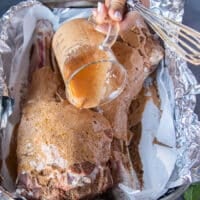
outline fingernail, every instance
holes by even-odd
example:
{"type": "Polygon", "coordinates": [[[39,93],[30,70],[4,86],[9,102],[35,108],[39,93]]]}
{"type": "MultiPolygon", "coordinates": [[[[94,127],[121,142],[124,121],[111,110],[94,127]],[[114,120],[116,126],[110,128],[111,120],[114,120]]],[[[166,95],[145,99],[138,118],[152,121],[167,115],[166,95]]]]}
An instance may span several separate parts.
{"type": "Polygon", "coordinates": [[[103,4],[100,2],[98,2],[97,11],[101,13],[103,10],[103,4]]]}
{"type": "Polygon", "coordinates": [[[119,11],[115,11],[114,14],[114,18],[118,20],[122,20],[122,16],[120,12],[119,11]]]}

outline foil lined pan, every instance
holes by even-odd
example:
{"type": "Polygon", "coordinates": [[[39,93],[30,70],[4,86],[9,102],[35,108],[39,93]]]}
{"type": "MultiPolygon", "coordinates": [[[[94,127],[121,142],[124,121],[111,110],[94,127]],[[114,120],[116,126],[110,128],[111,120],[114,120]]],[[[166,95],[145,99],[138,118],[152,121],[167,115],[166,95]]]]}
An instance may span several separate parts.
{"type": "MultiPolygon", "coordinates": [[[[200,138],[199,134],[200,128],[200,124],[194,111],[194,108],[196,104],[196,98],[194,94],[198,93],[197,81],[189,69],[186,63],[167,47],[166,48],[164,64],[168,68],[174,84],[174,97],[175,101],[173,106],[174,108],[174,119],[176,130],[177,146],[178,158],[176,164],[176,166],[168,184],[169,192],[161,199],[175,199],[186,189],[188,184],[195,182],[200,180],[200,153],[198,150],[200,143],[200,138]]],[[[17,44],[12,44],[9,42],[9,38],[15,37],[16,32],[22,31],[22,27],[19,27],[17,31],[12,29],[12,20],[19,20],[14,17],[16,12],[22,11],[22,14],[33,5],[39,4],[39,2],[33,0],[21,2],[21,3],[13,7],[4,15],[0,21],[0,85],[1,107],[1,132],[3,132],[3,128],[5,128],[8,117],[12,112],[13,99],[9,98],[9,93],[6,82],[8,80],[13,53],[13,47],[17,48],[17,44]]],[[[181,22],[184,11],[184,2],[181,0],[165,0],[161,1],[157,0],[151,0],[151,7],[155,12],[177,21],[181,22]]],[[[0,188],[0,195],[1,199],[11,199],[12,195],[11,195],[0,188]]],[[[57,15],[67,11],[67,7],[66,9],[55,9],[54,12],[57,15]]],[[[173,93],[168,92],[170,97],[173,93]]]]}
{"type": "MultiPolygon", "coordinates": [[[[176,131],[176,144],[178,155],[176,164],[175,169],[168,184],[169,188],[171,188],[190,183],[200,181],[200,152],[198,151],[200,143],[200,137],[199,133],[200,129],[200,123],[197,116],[194,112],[194,109],[196,105],[196,96],[194,95],[199,93],[197,81],[192,73],[188,67],[186,62],[178,56],[166,45],[165,52],[165,66],[168,67],[171,76],[173,80],[174,88],[174,97],[175,101],[174,110],[174,119],[176,131]]],[[[151,0],[151,8],[154,12],[159,14],[170,19],[174,20],[178,22],[182,22],[182,18],[184,13],[184,0],[165,0],[161,1],[157,0],[151,0]]],[[[170,95],[170,91],[168,94],[170,95]]]]}

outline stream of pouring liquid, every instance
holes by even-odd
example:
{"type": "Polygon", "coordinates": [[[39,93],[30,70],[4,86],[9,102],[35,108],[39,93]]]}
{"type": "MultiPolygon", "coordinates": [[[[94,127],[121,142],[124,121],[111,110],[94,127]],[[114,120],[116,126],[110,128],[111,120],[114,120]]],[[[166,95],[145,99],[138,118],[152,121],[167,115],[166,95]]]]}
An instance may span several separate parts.
{"type": "MultiPolygon", "coordinates": [[[[106,61],[108,62],[99,62],[89,65],[76,74],[66,85],[66,90],[67,96],[70,102],[79,108],[90,108],[98,106],[104,98],[106,98],[113,89],[117,87],[109,79],[109,72],[113,63],[106,61]]],[[[87,47],[87,49],[83,51],[79,51],[74,54],[76,55],[70,56],[69,61],[65,62],[64,75],[64,79],[65,83],[66,83],[71,74],[84,65],[97,61],[104,60],[108,60],[107,53],[97,48],[91,47],[87,47]]]]}

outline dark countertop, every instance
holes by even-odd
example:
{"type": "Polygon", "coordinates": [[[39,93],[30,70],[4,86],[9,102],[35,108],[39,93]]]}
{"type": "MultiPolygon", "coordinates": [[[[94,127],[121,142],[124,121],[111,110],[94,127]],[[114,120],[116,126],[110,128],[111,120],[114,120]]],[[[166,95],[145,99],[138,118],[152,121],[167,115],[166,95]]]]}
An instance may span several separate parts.
{"type": "MultiPolygon", "coordinates": [[[[185,0],[185,11],[183,21],[183,23],[199,31],[200,31],[200,0],[185,0]]],[[[22,0],[1,0],[0,3],[0,16],[7,10],[8,10],[10,6],[14,5],[21,1],[22,0]]],[[[198,81],[199,83],[200,81],[200,67],[194,66],[193,66],[189,64],[190,69],[192,70],[196,77],[198,81]]],[[[196,110],[195,110],[199,117],[200,117],[200,105],[199,107],[200,99],[200,95],[197,95],[197,103],[196,110]]],[[[182,197],[177,200],[183,200],[183,198],[182,197]]]]}
{"type": "MultiPolygon", "coordinates": [[[[200,0],[185,0],[185,10],[183,19],[183,23],[199,31],[200,33],[200,0]]],[[[195,75],[198,81],[199,84],[200,82],[200,66],[194,66],[190,64],[189,65],[189,66],[192,71],[195,75]]],[[[200,95],[197,95],[197,102],[195,111],[198,115],[198,116],[200,120],[200,95]]]]}

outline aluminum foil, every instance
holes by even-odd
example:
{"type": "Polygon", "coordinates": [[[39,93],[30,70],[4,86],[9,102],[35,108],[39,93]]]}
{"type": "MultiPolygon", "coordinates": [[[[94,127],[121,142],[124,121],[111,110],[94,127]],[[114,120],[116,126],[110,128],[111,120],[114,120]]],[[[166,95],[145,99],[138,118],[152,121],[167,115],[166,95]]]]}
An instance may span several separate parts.
{"type": "MultiPolygon", "coordinates": [[[[166,46],[165,55],[165,64],[169,69],[174,85],[175,104],[174,107],[174,119],[176,130],[176,137],[178,157],[175,169],[169,182],[169,187],[174,187],[193,182],[200,181],[200,154],[199,150],[200,142],[200,123],[197,116],[194,112],[194,109],[196,105],[196,96],[194,95],[199,93],[197,81],[184,60],[179,57],[166,46]]],[[[166,17],[178,22],[182,22],[182,18],[184,11],[184,0],[165,0],[161,1],[155,0],[151,0],[151,8],[156,12],[166,17]]]]}
{"type": "MultiPolygon", "coordinates": [[[[200,152],[198,151],[200,144],[200,123],[194,111],[196,100],[195,94],[199,93],[199,87],[195,78],[187,66],[186,62],[180,58],[166,46],[165,55],[165,67],[167,67],[173,80],[174,94],[172,94],[169,90],[168,95],[175,99],[174,108],[174,121],[176,129],[176,137],[178,158],[176,162],[176,166],[168,184],[168,188],[172,188],[163,199],[168,199],[172,198],[175,199],[180,192],[183,192],[186,187],[182,185],[186,185],[193,182],[200,181],[200,152]],[[179,189],[173,189],[178,186],[183,186],[179,189]]],[[[11,114],[12,106],[11,99],[6,97],[6,100],[10,100],[6,105],[1,102],[5,102],[5,96],[9,96],[9,92],[7,88],[7,82],[9,78],[10,66],[12,66],[12,60],[13,52],[16,51],[17,43],[21,40],[18,38],[14,44],[10,42],[10,38],[14,38],[18,32],[22,31],[22,27],[20,25],[17,30],[12,30],[12,21],[20,19],[15,18],[15,14],[21,12],[21,17],[30,7],[40,3],[34,0],[30,0],[28,1],[22,2],[10,9],[0,20],[0,81],[1,113],[1,122],[4,118],[4,124],[1,128],[5,127],[6,123],[6,119],[11,114]]],[[[160,14],[171,19],[181,22],[184,11],[184,0],[151,0],[151,9],[160,14]]],[[[69,10],[67,9],[55,9],[54,12],[57,15],[64,16],[64,13],[69,10]]],[[[0,197],[6,198],[7,193],[5,193],[0,188],[0,197]]],[[[6,199],[12,198],[10,196],[6,199]]]]}

